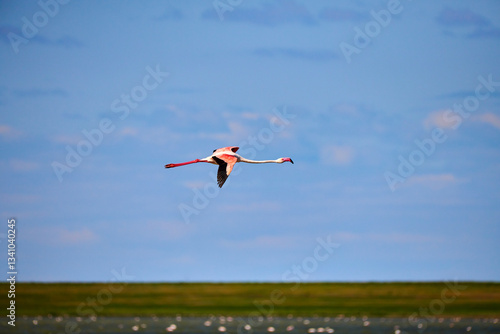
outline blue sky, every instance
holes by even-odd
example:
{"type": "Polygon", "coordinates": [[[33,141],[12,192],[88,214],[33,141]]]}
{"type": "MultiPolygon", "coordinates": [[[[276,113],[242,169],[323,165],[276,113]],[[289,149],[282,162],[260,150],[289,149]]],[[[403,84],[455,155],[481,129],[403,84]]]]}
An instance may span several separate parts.
{"type": "MultiPolygon", "coordinates": [[[[496,1],[290,1],[75,1],[59,2],[0,1],[0,75],[1,217],[16,217],[18,279],[25,281],[107,281],[119,272],[130,281],[285,281],[500,280],[500,149],[500,3],[496,1]],[[164,164],[206,157],[215,148],[238,145],[242,155],[256,160],[290,156],[296,164],[241,165],[236,168],[222,189],[215,188],[216,165],[199,164],[166,170],[164,164]]],[[[7,226],[0,233],[0,243],[6,247],[7,226]]],[[[6,252],[0,252],[0,260],[6,263],[6,252]]]]}

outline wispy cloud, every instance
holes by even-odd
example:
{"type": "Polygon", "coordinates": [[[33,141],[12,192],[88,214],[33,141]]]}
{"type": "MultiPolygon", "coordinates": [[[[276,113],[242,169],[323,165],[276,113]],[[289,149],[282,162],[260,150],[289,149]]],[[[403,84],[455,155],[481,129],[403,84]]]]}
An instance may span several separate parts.
{"type": "Polygon", "coordinates": [[[300,237],[292,236],[274,236],[264,235],[262,236],[258,236],[255,238],[247,240],[222,240],[221,245],[227,248],[232,249],[254,249],[258,250],[267,249],[294,249],[298,242],[304,242],[300,237]]]}
{"type": "Polygon", "coordinates": [[[0,124],[0,136],[1,138],[10,140],[15,139],[20,137],[22,133],[21,131],[17,130],[12,127],[8,125],[2,124],[0,124]]]}
{"type": "Polygon", "coordinates": [[[9,161],[9,165],[11,169],[17,172],[26,172],[36,170],[41,166],[37,163],[32,161],[21,160],[17,159],[12,159],[9,161]]]}
{"type": "Polygon", "coordinates": [[[50,138],[52,142],[58,144],[75,145],[79,143],[82,139],[83,138],[79,135],[74,134],[70,135],[66,134],[58,134],[60,135],[55,135],[50,138]]]}
{"type": "Polygon", "coordinates": [[[129,136],[132,137],[136,137],[139,133],[139,129],[135,127],[128,126],[123,128],[119,131],[119,135],[125,137],[129,136]]]}
{"type": "Polygon", "coordinates": [[[482,15],[476,13],[469,9],[457,9],[446,7],[439,14],[436,19],[437,23],[447,28],[445,32],[449,35],[467,38],[500,38],[500,28],[496,27],[489,19],[482,15]]]}
{"type": "Polygon", "coordinates": [[[68,92],[62,89],[46,89],[35,88],[31,89],[19,89],[13,90],[13,95],[20,98],[28,98],[49,97],[65,97],[69,96],[68,92]]]}
{"type": "Polygon", "coordinates": [[[492,113],[486,113],[476,117],[475,119],[481,122],[487,123],[488,124],[496,128],[500,129],[500,117],[492,113]]]}
{"type": "Polygon", "coordinates": [[[282,209],[282,205],[280,203],[272,201],[267,201],[263,202],[254,202],[246,204],[233,204],[229,206],[223,205],[220,207],[220,211],[227,212],[254,212],[258,211],[263,212],[267,212],[278,211],[282,209]]]}
{"type": "Polygon", "coordinates": [[[25,233],[26,238],[31,241],[44,245],[59,246],[67,247],[69,245],[73,246],[93,243],[99,240],[99,236],[93,231],[87,227],[85,227],[78,229],[69,229],[64,226],[47,226],[43,227],[37,226],[32,227],[27,227],[25,233]]]}
{"type": "Polygon", "coordinates": [[[447,117],[445,116],[453,111],[446,109],[445,110],[441,110],[437,111],[431,113],[424,119],[423,124],[426,129],[430,129],[435,127],[446,128],[451,128],[456,125],[456,121],[449,121],[447,117]]]}
{"type": "Polygon", "coordinates": [[[435,174],[415,175],[408,179],[404,186],[418,185],[422,185],[429,188],[434,189],[440,189],[450,185],[457,184],[460,180],[456,178],[453,174],[447,173],[442,174],[435,174]]]}
{"type": "MultiPolygon", "coordinates": [[[[447,98],[456,99],[463,99],[467,97],[474,96],[476,95],[475,91],[461,90],[462,91],[457,91],[449,93],[437,95],[436,98],[439,99],[449,99],[447,98]]],[[[491,98],[499,98],[500,96],[500,92],[494,91],[496,92],[491,92],[489,96],[491,98]]]]}
{"type": "Polygon", "coordinates": [[[254,50],[254,54],[260,56],[272,58],[281,57],[291,58],[295,59],[313,61],[328,61],[333,60],[338,58],[338,56],[335,52],[328,50],[323,49],[311,50],[292,48],[274,47],[272,48],[258,48],[254,50]]]}
{"type": "Polygon", "coordinates": [[[156,20],[161,21],[166,21],[179,20],[185,17],[182,11],[174,6],[168,5],[165,9],[162,14],[155,18],[156,20]]]}
{"type": "Polygon", "coordinates": [[[65,228],[59,228],[54,231],[56,236],[57,240],[58,241],[65,244],[81,244],[90,243],[98,240],[98,236],[94,232],[87,228],[85,228],[78,230],[69,230],[65,228]]]}
{"type": "Polygon", "coordinates": [[[329,7],[321,10],[319,14],[319,18],[328,21],[336,22],[349,21],[359,22],[360,21],[365,21],[369,19],[368,13],[351,9],[335,7],[329,7]]]}
{"type": "Polygon", "coordinates": [[[152,235],[154,239],[165,240],[178,240],[188,235],[194,231],[194,227],[192,225],[184,224],[180,222],[176,221],[169,221],[155,220],[153,221],[146,221],[143,225],[148,231],[152,231],[152,235]]]}
{"type": "MultiPolygon", "coordinates": [[[[36,35],[29,39],[27,39],[28,41],[48,46],[68,48],[79,48],[85,45],[78,39],[68,35],[64,35],[60,37],[56,38],[52,38],[46,37],[40,34],[36,34],[36,35]]],[[[8,37],[10,33],[16,34],[18,37],[24,38],[21,30],[17,27],[9,25],[0,25],[0,33],[1,37],[0,40],[7,44],[12,44],[8,37]]]]}
{"type": "Polygon", "coordinates": [[[473,12],[469,9],[454,9],[449,7],[445,7],[439,14],[437,18],[437,22],[443,25],[450,26],[475,26],[473,27],[482,26],[487,26],[491,24],[490,21],[483,16],[473,12]]]}
{"type": "Polygon", "coordinates": [[[354,151],[352,147],[346,146],[332,145],[330,146],[326,146],[322,148],[321,155],[321,159],[325,164],[330,165],[349,165],[352,161],[354,157],[354,151]]]}
{"type": "Polygon", "coordinates": [[[383,234],[384,233],[362,233],[342,232],[338,232],[333,235],[333,239],[346,243],[353,242],[364,242],[371,241],[387,243],[418,243],[437,242],[442,241],[442,238],[431,235],[415,234],[403,233],[395,232],[383,234]]]}
{"type": "Polygon", "coordinates": [[[488,27],[484,28],[479,28],[474,31],[467,36],[469,38],[490,38],[499,39],[500,37],[500,28],[494,27],[488,27]]]}
{"type": "MultiPolygon", "coordinates": [[[[276,0],[274,1],[267,1],[256,7],[250,7],[245,3],[235,8],[231,11],[226,12],[224,16],[224,20],[236,22],[243,22],[262,25],[273,26],[282,24],[295,23],[307,25],[311,25],[317,23],[314,17],[304,5],[300,4],[293,0],[276,0]]],[[[202,12],[202,18],[207,19],[220,20],[216,10],[212,7],[202,12]]]]}
{"type": "Polygon", "coordinates": [[[250,133],[250,129],[243,124],[242,122],[233,120],[228,120],[227,125],[228,131],[213,133],[215,132],[207,133],[200,133],[200,137],[206,139],[216,139],[225,142],[238,142],[242,140],[247,137],[250,133]]]}

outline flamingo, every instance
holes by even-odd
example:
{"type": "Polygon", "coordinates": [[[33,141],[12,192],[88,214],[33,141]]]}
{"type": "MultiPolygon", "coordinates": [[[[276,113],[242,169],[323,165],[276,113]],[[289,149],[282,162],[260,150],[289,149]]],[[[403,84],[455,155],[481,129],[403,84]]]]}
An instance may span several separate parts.
{"type": "Polygon", "coordinates": [[[237,154],[239,147],[231,146],[214,150],[211,155],[203,159],[197,159],[181,163],[172,163],[165,165],[165,168],[170,168],[177,167],[200,162],[204,162],[218,165],[217,182],[220,189],[227,179],[233,169],[235,163],[240,162],[260,164],[263,163],[278,163],[280,164],[287,161],[293,163],[292,159],[288,157],[279,158],[275,160],[263,160],[257,161],[244,158],[237,154]]]}

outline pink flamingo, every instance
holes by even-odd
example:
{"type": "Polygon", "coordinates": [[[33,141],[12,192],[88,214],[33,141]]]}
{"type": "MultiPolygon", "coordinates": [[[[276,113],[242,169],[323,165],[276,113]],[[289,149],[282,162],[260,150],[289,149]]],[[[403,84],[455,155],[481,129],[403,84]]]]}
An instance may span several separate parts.
{"type": "Polygon", "coordinates": [[[200,162],[204,162],[219,165],[217,176],[217,182],[220,188],[221,188],[227,179],[231,172],[236,162],[254,163],[258,164],[263,163],[282,163],[287,161],[293,163],[292,159],[288,157],[280,158],[273,160],[264,160],[260,161],[250,160],[242,157],[235,152],[240,148],[238,147],[225,147],[213,151],[213,154],[203,159],[196,159],[191,161],[180,163],[173,163],[165,165],[165,168],[171,168],[200,162]]]}

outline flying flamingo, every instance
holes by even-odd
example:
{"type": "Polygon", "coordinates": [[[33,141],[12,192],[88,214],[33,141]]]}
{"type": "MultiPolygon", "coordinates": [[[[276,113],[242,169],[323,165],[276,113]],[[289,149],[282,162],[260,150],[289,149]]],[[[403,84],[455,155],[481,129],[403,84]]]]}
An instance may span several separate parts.
{"type": "Polygon", "coordinates": [[[287,161],[293,163],[292,159],[288,157],[280,158],[273,160],[265,160],[257,161],[244,158],[237,154],[236,153],[239,147],[224,147],[213,151],[213,154],[203,159],[196,159],[191,161],[180,163],[173,163],[165,165],[165,168],[171,168],[191,164],[200,162],[204,162],[219,165],[217,176],[217,182],[219,187],[221,188],[227,179],[231,172],[236,162],[254,163],[258,164],[263,163],[282,163],[287,161]]]}

